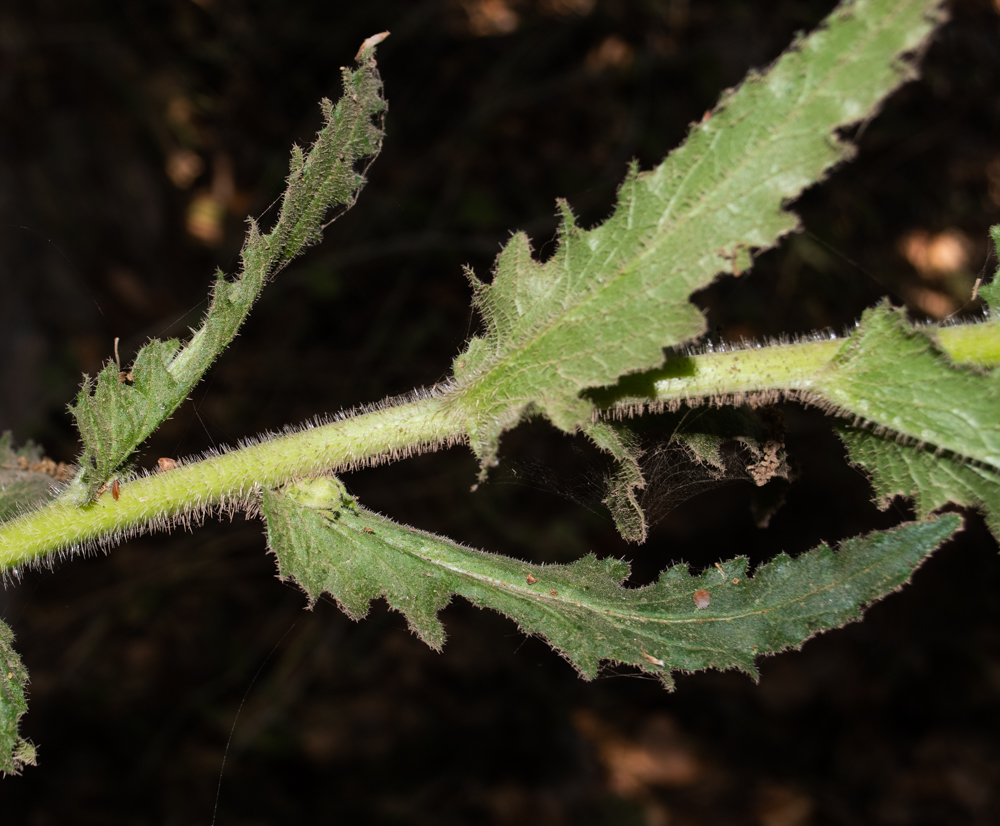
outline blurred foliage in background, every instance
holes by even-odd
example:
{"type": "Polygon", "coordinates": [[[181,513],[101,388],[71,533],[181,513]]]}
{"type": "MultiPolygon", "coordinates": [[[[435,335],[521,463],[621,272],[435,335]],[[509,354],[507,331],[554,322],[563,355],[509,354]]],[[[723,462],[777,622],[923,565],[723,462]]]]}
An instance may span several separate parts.
{"type": "MultiPolygon", "coordinates": [[[[234,271],[248,215],[274,215],[292,141],[308,142],[320,122],[318,99],[339,92],[338,72],[370,33],[392,31],[378,53],[389,105],[386,143],[357,206],[268,289],[238,340],[139,458],[144,466],[440,380],[475,325],[462,264],[485,274],[511,229],[526,229],[543,254],[552,247],[556,197],[566,196],[585,225],[606,217],[629,158],[655,164],[747,69],[765,65],[833,8],[831,0],[371,0],[367,2],[9,0],[0,10],[0,428],[41,442],[56,461],[76,459],[77,445],[66,408],[85,372],[96,373],[119,336],[124,359],[150,336],[180,335],[200,318],[214,267],[234,271]]],[[[522,639],[508,621],[458,604],[443,614],[452,639],[439,656],[410,636],[401,617],[381,610],[355,626],[328,603],[305,615],[300,591],[277,582],[256,522],[135,541],[109,555],[30,575],[0,599],[33,682],[24,733],[40,745],[40,766],[0,785],[4,823],[209,823],[226,741],[244,694],[221,789],[219,824],[321,821],[418,824],[987,823],[1000,806],[1000,651],[997,550],[974,517],[962,540],[927,564],[911,587],[855,625],[762,664],[762,685],[725,673],[682,678],[674,695],[627,672],[586,684],[541,643],[522,639]]],[[[721,281],[698,297],[718,338],[733,340],[843,328],[884,293],[930,319],[963,312],[975,276],[987,262],[986,229],[1000,218],[1000,12],[989,0],[957,0],[915,82],[858,132],[860,156],[799,202],[807,230],[760,259],[751,274],[721,281]]],[[[708,485],[672,465],[660,470],[661,522],[646,546],[626,549],[599,507],[600,458],[541,424],[506,436],[501,473],[474,495],[472,454],[460,449],[346,477],[365,505],[419,527],[537,562],[627,554],[640,584],[679,558],[701,566],[744,552],[757,561],[898,522],[906,506],[878,513],[867,486],[811,412],[788,405],[789,445],[802,479],[767,528],[756,527],[752,485],[733,485],[669,510],[708,485]]]]}

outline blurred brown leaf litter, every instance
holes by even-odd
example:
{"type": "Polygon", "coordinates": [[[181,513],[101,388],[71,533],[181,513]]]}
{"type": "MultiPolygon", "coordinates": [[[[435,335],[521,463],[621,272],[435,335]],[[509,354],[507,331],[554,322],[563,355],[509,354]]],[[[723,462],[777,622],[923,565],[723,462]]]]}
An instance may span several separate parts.
{"type": "MultiPolygon", "coordinates": [[[[0,8],[0,346],[10,357],[0,364],[0,427],[41,443],[54,463],[74,461],[77,447],[65,408],[81,378],[111,357],[118,336],[123,361],[150,336],[183,336],[200,315],[214,269],[235,270],[247,216],[265,214],[281,190],[291,144],[308,142],[319,121],[318,99],[339,94],[338,72],[370,34],[392,31],[377,53],[389,103],[385,148],[355,209],[329,228],[325,242],[270,285],[239,339],[136,461],[143,467],[440,380],[474,325],[463,264],[484,275],[512,229],[526,229],[543,256],[552,249],[556,197],[567,197],[585,225],[604,219],[630,158],[649,168],[751,67],[763,67],[832,8],[831,0],[690,3],[685,0],[387,0],[358,4],[162,0],[139,3],[49,0],[0,8]]],[[[398,824],[992,824],[1000,807],[998,558],[978,521],[861,624],[812,640],[801,650],[762,662],[759,686],[734,673],[682,676],[674,694],[616,668],[585,684],[539,640],[525,640],[507,620],[457,603],[443,613],[450,638],[441,656],[422,646],[384,605],[356,625],[327,602],[304,614],[300,593],[277,582],[258,523],[239,521],[135,540],[91,559],[67,561],[0,592],[0,608],[32,677],[25,732],[39,747],[39,766],[0,785],[4,824],[211,823],[224,750],[231,734],[217,823],[344,822],[398,824]]],[[[922,81],[903,88],[862,133],[859,156],[799,202],[806,232],[695,297],[716,335],[730,341],[842,328],[884,294],[931,318],[978,312],[970,288],[987,261],[986,229],[998,220],[1000,17],[991,0],[958,0],[925,61],[922,81]]],[[[552,485],[491,483],[470,495],[475,462],[461,449],[350,475],[345,481],[367,506],[418,527],[532,561],[569,561],[590,551],[630,559],[636,584],[681,559],[701,568],[743,552],[756,564],[783,550],[792,554],[906,518],[906,505],[882,514],[819,415],[788,405],[788,444],[800,477],[765,529],[754,523],[752,483],[711,490],[670,511],[641,549],[624,546],[605,517],[560,498],[552,485]]],[[[572,444],[540,423],[508,434],[503,456],[574,475],[572,444]]]]}

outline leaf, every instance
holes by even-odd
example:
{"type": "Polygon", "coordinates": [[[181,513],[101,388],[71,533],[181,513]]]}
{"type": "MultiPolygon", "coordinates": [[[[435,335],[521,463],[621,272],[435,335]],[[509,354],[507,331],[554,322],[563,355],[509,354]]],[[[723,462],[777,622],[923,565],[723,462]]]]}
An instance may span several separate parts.
{"type": "Polygon", "coordinates": [[[177,340],[161,341],[155,339],[140,350],[131,369],[133,380],[131,385],[120,380],[118,367],[112,362],[106,365],[94,381],[86,375],[76,402],[71,409],[84,446],[81,461],[88,497],[92,497],[119,469],[140,443],[154,431],[182,402],[194,384],[184,385],[173,376],[169,369],[180,345],[177,340]]]}
{"type": "Polygon", "coordinates": [[[0,435],[0,523],[37,508],[41,504],[51,498],[53,487],[61,481],[65,481],[69,475],[69,468],[44,457],[40,449],[30,442],[18,450],[13,449],[12,436],[8,431],[0,435]]]}
{"type": "Polygon", "coordinates": [[[615,458],[615,468],[605,481],[609,493],[603,501],[611,513],[619,532],[626,541],[641,544],[647,539],[647,520],[637,494],[647,486],[639,462],[642,453],[635,435],[627,428],[604,421],[594,421],[584,425],[584,431],[598,447],[610,453],[615,458]]]}
{"type": "Polygon", "coordinates": [[[183,348],[176,340],[150,342],[140,350],[130,371],[120,371],[117,365],[109,362],[94,381],[87,375],[72,411],[84,444],[82,459],[84,498],[93,498],[151,433],[178,408],[217,357],[230,344],[266,283],[307,247],[318,242],[330,209],[351,207],[366,179],[355,168],[359,160],[377,155],[384,132],[374,120],[386,110],[372,44],[361,50],[359,70],[342,70],[344,95],[335,107],[328,99],[321,102],[324,124],[307,154],[298,147],[293,149],[289,175],[277,223],[271,232],[264,236],[252,220],[242,254],[242,273],[231,282],[219,271],[214,284],[210,306],[200,328],[183,348]]]}
{"type": "Polygon", "coordinates": [[[0,771],[4,774],[19,774],[24,765],[36,765],[36,750],[32,744],[19,736],[19,719],[26,711],[25,686],[28,679],[27,671],[12,646],[14,638],[13,631],[5,624],[0,621],[0,771]]]}
{"type": "Polygon", "coordinates": [[[336,479],[310,479],[263,495],[269,546],[276,554],[281,578],[294,578],[314,602],[328,591],[352,618],[364,617],[372,600],[384,596],[391,607],[405,615],[412,630],[437,650],[446,638],[437,614],[456,594],[513,618],[525,633],[542,636],[587,679],[595,677],[602,661],[634,665],[671,686],[671,671],[737,668],[756,677],[755,656],[798,646],[817,633],[859,618],[862,607],[904,585],[923,558],[956,532],[962,520],[954,514],[843,542],[835,555],[825,544],[793,560],[783,553],[748,578],[746,558],[737,558],[693,577],[683,564],[667,569],[653,585],[631,590],[620,586],[630,573],[626,562],[589,555],[573,564],[540,566],[463,547],[448,540],[382,519],[358,506],[336,479]]]}
{"type": "Polygon", "coordinates": [[[837,430],[848,448],[851,462],[863,469],[870,475],[879,508],[886,509],[896,495],[913,499],[918,518],[924,519],[940,508],[950,503],[979,510],[984,513],[987,525],[996,539],[1000,542],[1000,473],[992,468],[968,462],[959,457],[940,455],[932,449],[899,443],[892,439],[882,438],[862,429],[842,427],[837,430]]]}
{"type": "Polygon", "coordinates": [[[918,443],[983,463],[996,470],[1000,467],[1000,370],[984,371],[978,368],[953,364],[928,333],[908,325],[902,312],[884,304],[864,312],[858,328],[843,346],[832,364],[813,381],[810,390],[841,410],[854,414],[858,419],[918,443]]]}
{"type": "Polygon", "coordinates": [[[1000,315],[1000,281],[995,274],[992,282],[988,284],[981,286],[978,291],[978,295],[987,303],[993,315],[1000,315]]]}
{"type": "Polygon", "coordinates": [[[585,389],[612,384],[619,376],[661,365],[664,347],[678,345],[702,333],[706,322],[688,298],[723,271],[738,273],[748,262],[748,251],[767,249],[798,226],[798,219],[783,207],[852,152],[836,131],[870,115],[883,98],[915,73],[900,57],[921,48],[941,13],[937,0],[856,0],[837,9],[816,33],[792,46],[764,75],[752,75],[739,89],[725,94],[716,108],[658,168],[640,174],[633,166],[620,190],[617,207],[607,222],[589,231],[578,227],[567,204],[560,203],[562,219],[556,251],[544,265],[535,260],[526,234],[516,234],[499,255],[490,285],[470,274],[475,304],[487,326],[454,361],[453,402],[472,417],[467,433],[482,466],[481,476],[496,463],[499,435],[533,412],[542,412],[558,427],[570,433],[590,418],[594,406],[578,394],[585,389]]]}

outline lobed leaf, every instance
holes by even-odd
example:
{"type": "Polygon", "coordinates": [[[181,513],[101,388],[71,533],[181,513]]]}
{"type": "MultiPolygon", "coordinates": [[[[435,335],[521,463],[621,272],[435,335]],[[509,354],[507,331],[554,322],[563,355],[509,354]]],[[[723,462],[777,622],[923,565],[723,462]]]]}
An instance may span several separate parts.
{"type": "Polygon", "coordinates": [[[865,470],[871,478],[878,506],[885,510],[896,495],[913,499],[918,518],[925,519],[938,509],[950,503],[979,510],[984,514],[987,525],[996,539],[1000,542],[1000,473],[995,469],[919,446],[903,444],[858,428],[842,427],[837,430],[848,449],[851,462],[865,470]]]}
{"type": "Polygon", "coordinates": [[[619,532],[626,541],[638,544],[645,542],[648,532],[646,515],[639,499],[640,492],[647,486],[640,464],[641,450],[635,434],[623,425],[597,420],[584,425],[584,431],[598,447],[611,454],[615,461],[615,468],[605,481],[609,493],[603,502],[609,509],[619,532]]]}
{"type": "Polygon", "coordinates": [[[342,69],[344,94],[335,107],[328,99],[321,102],[324,124],[307,154],[298,147],[293,149],[289,175],[277,223],[271,232],[264,236],[252,220],[242,254],[242,272],[234,281],[227,280],[221,272],[217,275],[208,312],[191,341],[183,347],[175,340],[150,342],[140,350],[130,371],[120,371],[117,365],[109,362],[94,380],[87,376],[72,410],[83,441],[82,478],[85,498],[92,498],[115,475],[140,443],[177,409],[221,352],[230,344],[266,283],[307,247],[318,242],[330,209],[351,207],[366,179],[355,167],[359,161],[378,154],[384,132],[375,120],[386,110],[372,44],[359,53],[360,67],[354,71],[342,69]]]}
{"type": "Polygon", "coordinates": [[[165,341],[154,340],[141,348],[131,369],[132,383],[127,383],[120,378],[120,371],[115,363],[109,362],[94,380],[86,376],[75,404],[70,406],[83,443],[82,470],[88,497],[92,497],[121,467],[133,452],[182,402],[193,387],[195,382],[184,384],[173,376],[169,368],[181,344],[176,339],[165,341]]]}
{"type": "Polygon", "coordinates": [[[817,633],[857,619],[863,607],[905,584],[922,560],[960,528],[961,518],[953,514],[842,542],[837,554],[824,544],[794,560],[783,553],[748,577],[746,558],[736,558],[695,576],[683,564],[666,569],[655,584],[633,590],[621,587],[630,569],[624,561],[588,556],[572,564],[540,566],[463,547],[449,540],[388,521],[358,506],[337,479],[309,479],[263,495],[269,545],[277,557],[280,577],[295,579],[314,604],[323,592],[331,594],[352,618],[364,617],[372,600],[384,596],[391,607],[405,614],[411,629],[433,648],[440,648],[446,637],[437,613],[459,594],[478,606],[492,608],[515,620],[525,633],[542,636],[586,678],[593,678],[604,661],[634,665],[672,686],[671,672],[736,668],[756,676],[755,657],[797,646],[817,633]]]}
{"type": "Polygon", "coordinates": [[[783,207],[850,153],[851,147],[839,138],[838,129],[869,116],[887,94],[913,75],[913,66],[902,57],[922,47],[941,13],[938,0],[856,0],[835,10],[820,29],[791,48],[764,75],[753,75],[736,90],[726,94],[711,114],[693,128],[686,142],[655,169],[640,174],[633,166],[620,190],[616,209],[606,223],[588,231],[577,226],[568,205],[560,203],[562,218],[556,252],[546,264],[534,260],[527,236],[517,233],[499,255],[490,285],[471,275],[475,303],[486,323],[485,335],[473,338],[454,364],[453,401],[472,417],[467,433],[485,471],[496,463],[499,435],[536,409],[561,429],[572,432],[593,414],[593,404],[579,396],[584,389],[612,384],[623,375],[662,364],[662,348],[687,342],[705,329],[704,319],[688,298],[723,271],[738,274],[750,265],[750,251],[767,249],[798,226],[797,217],[783,207]]]}
{"type": "Polygon", "coordinates": [[[14,638],[12,631],[5,623],[0,622],[0,774],[19,774],[24,765],[36,765],[36,750],[32,744],[19,736],[19,719],[26,711],[25,687],[28,677],[26,669],[12,646],[14,638]]]}
{"type": "Polygon", "coordinates": [[[979,297],[985,301],[990,309],[992,315],[996,316],[1000,314],[1000,282],[995,274],[992,282],[981,287],[978,292],[979,297]]]}

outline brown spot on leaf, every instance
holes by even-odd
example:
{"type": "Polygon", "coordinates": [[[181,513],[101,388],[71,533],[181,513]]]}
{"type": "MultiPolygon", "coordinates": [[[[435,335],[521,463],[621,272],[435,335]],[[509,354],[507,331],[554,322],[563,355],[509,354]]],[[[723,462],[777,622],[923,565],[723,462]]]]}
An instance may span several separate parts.
{"type": "Polygon", "coordinates": [[[658,666],[664,666],[664,661],[649,654],[641,650],[641,654],[642,658],[651,663],[658,666]]]}

